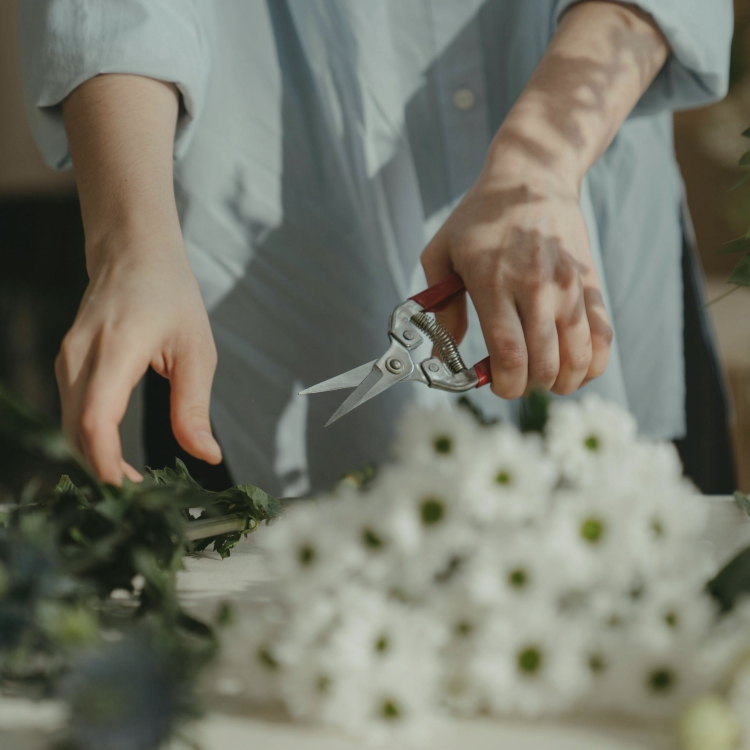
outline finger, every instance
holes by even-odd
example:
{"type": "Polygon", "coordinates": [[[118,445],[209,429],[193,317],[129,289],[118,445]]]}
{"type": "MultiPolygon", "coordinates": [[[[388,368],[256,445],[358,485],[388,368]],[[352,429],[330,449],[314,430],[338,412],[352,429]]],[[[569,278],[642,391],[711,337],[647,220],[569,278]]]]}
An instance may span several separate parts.
{"type": "MultiPolygon", "coordinates": [[[[421,259],[428,286],[433,286],[444,280],[454,272],[446,240],[442,233],[438,233],[424,250],[421,259]]],[[[449,306],[436,313],[436,319],[439,324],[446,328],[456,341],[460,343],[463,339],[468,328],[467,303],[465,294],[461,294],[453,300],[449,306]]]]}
{"type": "Polygon", "coordinates": [[[126,343],[121,336],[111,336],[99,340],[91,373],[83,398],[78,427],[78,433],[84,455],[102,481],[117,485],[121,484],[123,473],[123,462],[119,427],[128,405],[132,391],[146,370],[147,362],[134,354],[134,348],[126,343]]]}
{"type": "Polygon", "coordinates": [[[121,470],[124,475],[133,482],[138,483],[143,482],[143,476],[135,469],[129,464],[123,460],[121,462],[121,470]]]}
{"type": "Polygon", "coordinates": [[[592,359],[592,340],[584,304],[584,298],[581,290],[575,297],[569,312],[558,320],[558,333],[560,357],[560,371],[553,388],[553,392],[562,395],[567,395],[582,386],[586,378],[592,359]]]}
{"type": "Polygon", "coordinates": [[[55,362],[55,372],[61,404],[61,419],[63,432],[71,445],[82,457],[84,453],[78,429],[83,399],[93,363],[95,348],[91,339],[84,342],[80,337],[72,337],[69,333],[63,341],[55,362]]]}
{"type": "Polygon", "coordinates": [[[528,356],[528,377],[527,390],[536,389],[547,391],[555,384],[560,367],[560,357],[557,328],[555,320],[554,298],[551,293],[527,298],[518,302],[518,310],[523,330],[528,356]]]}
{"type": "Polygon", "coordinates": [[[490,357],[492,376],[492,391],[501,398],[514,399],[523,395],[526,390],[528,381],[528,355],[522,325],[513,299],[504,291],[476,294],[469,290],[475,304],[490,357]]]}
{"type": "Polygon", "coordinates": [[[176,357],[170,374],[171,394],[171,416],[173,432],[179,444],[190,454],[212,464],[219,464],[222,459],[222,452],[212,433],[209,412],[211,390],[216,364],[215,349],[211,346],[209,353],[201,353],[197,347],[188,347],[176,357]]]}
{"type": "Polygon", "coordinates": [[[600,289],[596,286],[586,286],[583,291],[585,310],[591,338],[592,358],[586,376],[586,381],[599,377],[605,372],[609,359],[613,338],[613,332],[600,289]]]}

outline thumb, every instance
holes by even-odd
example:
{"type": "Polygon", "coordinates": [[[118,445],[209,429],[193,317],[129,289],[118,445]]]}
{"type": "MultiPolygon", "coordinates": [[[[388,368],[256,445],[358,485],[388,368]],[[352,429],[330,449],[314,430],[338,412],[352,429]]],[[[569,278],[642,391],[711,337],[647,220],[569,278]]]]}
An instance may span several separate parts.
{"type": "Polygon", "coordinates": [[[212,382],[216,366],[216,353],[212,346],[210,355],[191,347],[180,356],[176,357],[170,375],[171,397],[171,415],[172,427],[175,437],[182,448],[195,457],[217,465],[222,459],[221,448],[213,436],[210,420],[209,411],[212,382]]]}
{"type": "MultiPolygon", "coordinates": [[[[421,260],[428,286],[433,286],[443,281],[454,272],[447,243],[444,239],[442,231],[438,233],[423,251],[421,260]]],[[[436,313],[436,321],[446,329],[459,344],[465,336],[468,326],[466,294],[461,294],[451,302],[448,306],[436,313]]]]}

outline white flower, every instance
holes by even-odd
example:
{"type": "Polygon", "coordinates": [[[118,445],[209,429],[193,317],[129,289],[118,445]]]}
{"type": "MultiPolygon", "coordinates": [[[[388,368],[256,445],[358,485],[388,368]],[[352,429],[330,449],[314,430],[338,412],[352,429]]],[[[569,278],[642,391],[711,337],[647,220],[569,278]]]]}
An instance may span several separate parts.
{"type": "Polygon", "coordinates": [[[555,468],[544,452],[541,438],[537,435],[522,435],[515,427],[504,425],[485,429],[471,457],[467,457],[463,466],[462,499],[473,516],[481,522],[501,518],[516,522],[538,518],[546,512],[549,501],[549,493],[557,479],[555,468]]]}
{"type": "Polygon", "coordinates": [[[416,548],[420,540],[421,524],[409,504],[402,501],[398,481],[379,478],[367,492],[350,492],[344,497],[340,496],[334,509],[338,534],[337,544],[342,546],[346,559],[358,576],[372,582],[384,581],[398,565],[398,560],[416,548]]]}
{"type": "Polygon", "coordinates": [[[628,633],[621,641],[617,650],[611,654],[611,665],[607,676],[614,688],[610,690],[611,704],[603,707],[622,714],[646,718],[672,718],[694,695],[714,689],[721,674],[713,657],[704,651],[706,644],[693,638],[677,638],[668,649],[656,648],[628,633]]]}
{"type": "Polygon", "coordinates": [[[579,401],[555,401],[550,408],[550,417],[545,430],[546,442],[551,455],[556,461],[563,476],[574,486],[584,486],[594,482],[603,475],[620,471],[636,440],[636,424],[633,416],[617,405],[605,401],[595,394],[589,394],[579,401]]]}
{"type": "Polygon", "coordinates": [[[277,704],[282,702],[280,682],[284,665],[277,652],[287,614],[279,605],[272,603],[257,605],[237,618],[235,623],[222,631],[222,647],[218,662],[215,667],[219,674],[217,682],[226,684],[230,681],[235,684],[236,692],[244,695],[255,705],[277,704]]]}
{"type": "Polygon", "coordinates": [[[600,581],[608,581],[613,585],[629,584],[632,574],[632,545],[634,536],[635,516],[631,508],[618,503],[617,498],[608,498],[605,489],[602,493],[594,486],[586,490],[572,491],[558,491],[555,495],[554,507],[549,520],[548,543],[555,549],[560,565],[578,586],[592,585],[600,581]]]}
{"type": "Polygon", "coordinates": [[[585,662],[585,631],[555,616],[553,610],[525,608],[517,613],[494,618],[489,622],[478,647],[472,670],[476,680],[483,687],[490,709],[500,715],[516,714],[531,716],[556,714],[571,709],[590,681],[590,672],[585,662]]]}
{"type": "Polygon", "coordinates": [[[475,553],[466,564],[460,581],[473,600],[482,604],[497,604],[517,607],[529,599],[552,602],[571,585],[564,567],[560,565],[554,548],[550,544],[545,532],[535,527],[528,527],[505,534],[494,526],[490,526],[481,537],[475,553]]]}
{"type": "Polygon", "coordinates": [[[298,592],[304,589],[312,594],[316,588],[333,586],[346,572],[346,549],[339,543],[335,505],[324,500],[319,502],[312,501],[294,507],[285,513],[284,517],[270,527],[261,538],[261,545],[268,556],[269,566],[275,579],[295,588],[298,592]]]}
{"type": "Polygon", "coordinates": [[[636,614],[633,622],[634,636],[639,642],[647,644],[653,650],[668,649],[676,639],[691,640],[698,643],[706,633],[710,631],[717,614],[716,604],[706,591],[704,586],[699,587],[687,585],[677,576],[671,578],[647,580],[644,584],[644,590],[634,609],[636,614]]]}
{"type": "Polygon", "coordinates": [[[668,487],[661,490],[646,486],[637,491],[630,491],[623,501],[631,505],[635,520],[634,556],[640,559],[644,570],[653,578],[663,572],[682,565],[683,576],[704,582],[710,577],[714,563],[710,551],[706,549],[701,537],[707,519],[708,505],[705,498],[699,495],[686,485],[668,487]],[[696,555],[695,550],[703,547],[702,554],[696,555]]]}
{"type": "Polygon", "coordinates": [[[407,411],[400,424],[395,446],[395,457],[399,463],[410,465],[432,465],[444,467],[457,467],[471,457],[477,446],[481,442],[484,429],[465,409],[450,405],[441,405],[431,409],[413,408],[407,411]]]}
{"type": "Polygon", "coordinates": [[[679,733],[683,750],[731,750],[736,747],[741,733],[741,727],[733,710],[724,698],[715,693],[705,693],[692,700],[682,714],[679,721],[679,733]]]}
{"type": "Polygon", "coordinates": [[[470,522],[470,517],[458,494],[455,473],[416,465],[415,467],[393,467],[383,472],[378,489],[378,494],[386,493],[409,513],[412,521],[419,530],[418,545],[403,558],[391,583],[409,597],[423,596],[429,586],[450,576],[463,557],[471,551],[477,533],[470,522]]]}

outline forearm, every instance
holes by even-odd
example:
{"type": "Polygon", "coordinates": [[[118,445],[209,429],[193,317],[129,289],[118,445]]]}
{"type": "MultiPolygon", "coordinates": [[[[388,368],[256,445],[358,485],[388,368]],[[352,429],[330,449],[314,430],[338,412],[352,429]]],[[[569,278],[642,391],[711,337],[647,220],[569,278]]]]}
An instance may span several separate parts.
{"type": "Polygon", "coordinates": [[[650,17],[632,6],[611,2],[589,1],[574,6],[562,17],[558,30],[542,60],[493,141],[488,160],[489,175],[501,180],[504,172],[517,166],[524,171],[538,167],[551,178],[558,177],[577,188],[582,178],[611,142],[620,126],[663,66],[669,51],[667,43],[650,17]]]}
{"type": "Polygon", "coordinates": [[[63,114],[76,176],[86,237],[87,260],[91,268],[101,247],[113,247],[108,240],[117,235],[126,238],[141,231],[163,231],[172,235],[179,227],[174,197],[172,169],[173,142],[178,112],[178,95],[175,86],[145,77],[111,74],[94,77],[74,90],[63,104],[63,114]]]}

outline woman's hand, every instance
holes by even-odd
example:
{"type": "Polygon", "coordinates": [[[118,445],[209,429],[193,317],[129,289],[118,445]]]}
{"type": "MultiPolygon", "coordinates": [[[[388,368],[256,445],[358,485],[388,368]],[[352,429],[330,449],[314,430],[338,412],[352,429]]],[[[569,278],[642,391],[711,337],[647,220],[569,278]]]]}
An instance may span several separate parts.
{"type": "MultiPolygon", "coordinates": [[[[612,335],[589,245],[587,230],[580,207],[580,185],[585,174],[610,143],[618,128],[665,62],[668,46],[651,17],[634,6],[617,2],[590,1],[578,2],[563,16],[556,34],[531,79],[494,138],[481,176],[423,252],[422,262],[430,285],[443,280],[454,270],[458,272],[475,304],[491,359],[494,393],[514,399],[533,386],[566,395],[605,371],[612,335]]],[[[460,299],[438,316],[459,340],[466,330],[466,300],[460,299]]]]}
{"type": "Polygon", "coordinates": [[[123,461],[118,428],[133,389],[149,366],[171,381],[171,414],[173,433],[182,447],[193,455],[214,464],[221,461],[221,450],[212,435],[209,414],[210,393],[216,362],[216,349],[200,292],[187,260],[176,209],[172,179],[172,151],[179,101],[174,85],[139,76],[107,74],[90,79],[71,93],[62,106],[75,170],[86,238],[86,254],[89,283],[73,326],[64,339],[56,364],[65,432],[103,481],[119,485],[124,474],[137,481],[141,475],[123,461]]]}
{"type": "Polygon", "coordinates": [[[170,380],[172,428],[179,443],[188,452],[214,464],[221,460],[221,450],[212,436],[209,415],[211,386],[216,365],[216,351],[206,311],[178,232],[177,236],[156,235],[107,238],[108,246],[96,254],[98,261],[90,270],[90,281],[73,325],[64,340],[56,362],[56,371],[61,398],[64,432],[103,480],[119,485],[123,474],[137,482],[141,475],[123,461],[118,428],[126,410],[132,390],[150,366],[170,380]]]}
{"type": "MultiPolygon", "coordinates": [[[[423,252],[422,261],[430,286],[442,280],[454,270],[461,276],[476,308],[490,356],[492,371],[492,390],[507,400],[523,395],[531,387],[566,395],[605,371],[612,335],[600,288],[600,282],[590,254],[587,231],[575,186],[568,187],[540,174],[537,180],[530,173],[515,175],[506,169],[499,181],[484,173],[423,252]]],[[[467,327],[465,298],[438,315],[441,321],[460,341],[467,327]]]]}

